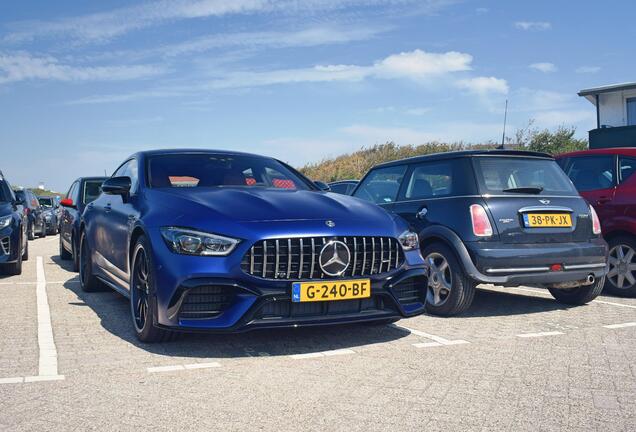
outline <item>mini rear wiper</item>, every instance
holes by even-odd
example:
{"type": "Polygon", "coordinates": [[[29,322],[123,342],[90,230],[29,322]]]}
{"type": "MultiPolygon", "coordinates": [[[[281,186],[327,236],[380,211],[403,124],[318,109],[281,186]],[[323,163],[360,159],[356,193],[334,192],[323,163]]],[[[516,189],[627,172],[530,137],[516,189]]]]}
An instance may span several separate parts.
{"type": "Polygon", "coordinates": [[[518,188],[514,188],[504,189],[503,192],[520,193],[534,194],[538,194],[542,192],[543,191],[543,187],[516,187],[518,188]]]}

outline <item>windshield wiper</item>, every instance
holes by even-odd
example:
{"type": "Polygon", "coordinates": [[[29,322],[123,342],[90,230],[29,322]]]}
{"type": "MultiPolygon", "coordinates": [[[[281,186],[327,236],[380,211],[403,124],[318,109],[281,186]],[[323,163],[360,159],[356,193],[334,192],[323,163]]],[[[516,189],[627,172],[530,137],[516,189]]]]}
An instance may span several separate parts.
{"type": "Polygon", "coordinates": [[[538,194],[542,192],[544,190],[543,187],[519,187],[515,188],[512,188],[504,189],[503,192],[520,193],[534,194],[538,194]]]}

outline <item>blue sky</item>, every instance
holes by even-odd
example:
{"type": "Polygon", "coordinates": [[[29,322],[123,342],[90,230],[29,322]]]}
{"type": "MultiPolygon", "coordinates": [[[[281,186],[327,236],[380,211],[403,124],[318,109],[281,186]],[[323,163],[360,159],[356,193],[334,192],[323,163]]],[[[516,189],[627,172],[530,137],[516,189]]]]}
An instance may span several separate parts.
{"type": "Polygon", "coordinates": [[[581,137],[595,125],[594,107],[576,94],[581,88],[634,80],[634,46],[636,6],[633,1],[602,1],[346,0],[210,0],[134,1],[2,1],[0,12],[0,168],[14,184],[34,185],[39,181],[64,192],[75,177],[109,173],[128,155],[142,149],[177,147],[225,148],[276,156],[297,166],[392,139],[399,144],[422,143],[432,140],[478,142],[500,139],[505,99],[509,99],[509,132],[534,120],[537,127],[576,126],[581,137]]]}

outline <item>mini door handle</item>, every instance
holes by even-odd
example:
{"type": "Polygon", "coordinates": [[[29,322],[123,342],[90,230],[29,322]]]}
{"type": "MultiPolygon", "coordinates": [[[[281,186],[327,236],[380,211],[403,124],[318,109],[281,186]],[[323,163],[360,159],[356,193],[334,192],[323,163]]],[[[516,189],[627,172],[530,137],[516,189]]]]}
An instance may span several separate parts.
{"type": "Polygon", "coordinates": [[[425,218],[428,212],[428,209],[425,207],[422,208],[416,213],[416,217],[421,220],[425,218]]]}

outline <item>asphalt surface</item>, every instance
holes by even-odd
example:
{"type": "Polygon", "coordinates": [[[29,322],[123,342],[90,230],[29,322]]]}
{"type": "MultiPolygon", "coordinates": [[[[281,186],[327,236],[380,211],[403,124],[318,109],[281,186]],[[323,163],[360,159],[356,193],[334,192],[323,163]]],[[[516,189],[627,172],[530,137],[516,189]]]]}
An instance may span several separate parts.
{"type": "Polygon", "coordinates": [[[128,301],[114,292],[83,293],[68,261],[59,260],[57,236],[30,242],[30,258],[19,277],[0,276],[1,305],[0,322],[0,430],[14,431],[133,430],[259,430],[302,431],[344,430],[348,431],[403,430],[509,430],[636,431],[636,300],[604,296],[584,307],[567,307],[554,302],[545,290],[481,288],[470,311],[461,317],[441,319],[426,315],[398,322],[396,326],[352,326],[255,332],[238,335],[186,335],[171,343],[151,345],[138,343],[131,328],[128,301]]]}

